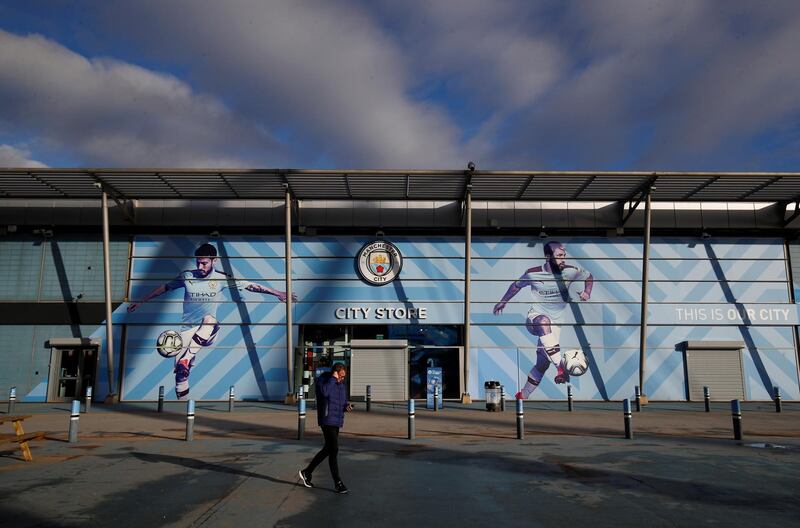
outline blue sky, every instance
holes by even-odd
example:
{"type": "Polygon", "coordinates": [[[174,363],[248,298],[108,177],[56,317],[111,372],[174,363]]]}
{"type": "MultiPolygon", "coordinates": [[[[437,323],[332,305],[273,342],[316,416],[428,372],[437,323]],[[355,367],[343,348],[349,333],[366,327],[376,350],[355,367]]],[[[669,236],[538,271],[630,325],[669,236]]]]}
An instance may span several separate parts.
{"type": "Polygon", "coordinates": [[[472,0],[337,0],[259,0],[13,1],[0,1],[0,166],[102,167],[429,168],[462,169],[470,159],[486,170],[651,170],[798,171],[800,165],[800,2],[794,0],[598,0],[594,1],[472,0]]]}

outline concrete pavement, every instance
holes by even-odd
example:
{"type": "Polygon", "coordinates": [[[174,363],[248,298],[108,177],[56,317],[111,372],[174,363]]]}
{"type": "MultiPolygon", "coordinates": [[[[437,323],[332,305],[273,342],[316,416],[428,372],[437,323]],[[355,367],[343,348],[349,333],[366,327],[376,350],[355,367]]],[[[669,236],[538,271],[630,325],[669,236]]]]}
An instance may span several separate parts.
{"type": "Polygon", "coordinates": [[[576,412],[568,413],[564,402],[526,403],[526,439],[517,441],[513,406],[504,413],[485,413],[481,404],[466,406],[451,404],[438,414],[417,406],[417,439],[407,441],[405,404],[375,404],[368,414],[361,403],[347,418],[340,442],[340,467],[350,495],[336,495],[325,463],[314,473],[314,490],[298,486],[297,472],[321,446],[322,439],[310,409],[305,441],[296,441],[297,410],[280,404],[237,402],[236,412],[229,414],[225,403],[198,403],[194,442],[184,442],[185,418],[183,404],[168,404],[166,413],[156,414],[154,404],[96,405],[80,419],[80,442],[67,444],[68,404],[18,404],[15,414],[35,414],[25,422],[26,431],[45,430],[49,439],[32,443],[34,462],[22,462],[19,452],[2,451],[0,458],[0,526],[341,526],[467,523],[471,525],[540,526],[578,522],[601,526],[687,526],[701,524],[748,526],[765,522],[800,526],[800,501],[794,493],[800,483],[800,405],[789,402],[778,415],[769,404],[744,404],[744,442],[733,441],[729,406],[715,403],[712,414],[703,413],[702,404],[654,403],[634,415],[634,440],[624,440],[620,403],[576,402],[576,412]]]}

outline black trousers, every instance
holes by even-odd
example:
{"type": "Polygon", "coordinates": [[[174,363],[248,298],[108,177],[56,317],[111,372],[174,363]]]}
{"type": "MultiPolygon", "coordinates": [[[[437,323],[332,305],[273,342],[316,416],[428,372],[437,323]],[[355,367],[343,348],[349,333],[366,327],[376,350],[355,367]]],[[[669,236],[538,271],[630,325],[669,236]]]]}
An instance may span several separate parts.
{"type": "Polygon", "coordinates": [[[339,474],[337,454],[338,456],[338,440],[339,428],[334,426],[322,425],[321,427],[324,438],[324,446],[314,457],[306,469],[307,474],[312,474],[314,470],[327,456],[330,469],[334,482],[340,483],[341,479],[339,474]]]}

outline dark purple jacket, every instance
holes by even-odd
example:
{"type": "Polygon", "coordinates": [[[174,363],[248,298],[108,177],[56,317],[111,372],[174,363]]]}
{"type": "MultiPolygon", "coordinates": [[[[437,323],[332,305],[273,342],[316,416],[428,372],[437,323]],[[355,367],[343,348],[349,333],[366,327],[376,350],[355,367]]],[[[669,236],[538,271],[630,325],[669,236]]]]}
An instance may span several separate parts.
{"type": "Polygon", "coordinates": [[[346,395],[346,387],[344,382],[338,383],[331,373],[324,373],[316,379],[316,391],[318,422],[320,426],[325,425],[338,427],[342,428],[344,421],[344,413],[348,403],[346,395]]]}

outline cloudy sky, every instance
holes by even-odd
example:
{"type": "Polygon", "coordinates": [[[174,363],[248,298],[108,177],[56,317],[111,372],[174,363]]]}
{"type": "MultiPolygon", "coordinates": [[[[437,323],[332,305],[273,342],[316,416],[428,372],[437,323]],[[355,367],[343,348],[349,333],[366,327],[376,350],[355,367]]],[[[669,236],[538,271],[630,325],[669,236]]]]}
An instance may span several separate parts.
{"type": "Polygon", "coordinates": [[[794,0],[538,0],[136,0],[132,1],[0,0],[0,166],[102,167],[463,168],[470,159],[481,169],[563,170],[800,170],[800,1],[794,0]]]}

